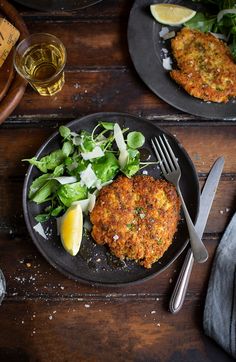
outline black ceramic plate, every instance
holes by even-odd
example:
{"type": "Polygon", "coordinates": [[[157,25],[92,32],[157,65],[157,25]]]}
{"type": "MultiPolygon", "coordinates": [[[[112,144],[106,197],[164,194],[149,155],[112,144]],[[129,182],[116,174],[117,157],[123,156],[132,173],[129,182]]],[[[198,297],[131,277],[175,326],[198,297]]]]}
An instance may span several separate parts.
{"type": "Polygon", "coordinates": [[[160,38],[159,33],[162,27],[152,16],[150,10],[150,4],[157,3],[173,3],[193,8],[195,10],[200,9],[199,5],[186,0],[136,0],[130,13],[128,28],[128,37],[129,51],[136,70],[141,78],[152,91],[162,99],[174,107],[182,111],[198,116],[204,117],[211,119],[236,120],[236,105],[234,100],[230,100],[228,103],[224,104],[205,102],[191,96],[186,92],[171,79],[167,70],[164,69],[162,64],[163,54],[162,48],[167,48],[171,55],[170,46],[170,41],[163,42],[160,38]]]}
{"type": "Polygon", "coordinates": [[[30,8],[42,11],[71,11],[85,8],[100,2],[103,0],[14,0],[17,2],[21,4],[30,8]]]}
{"type": "MultiPolygon", "coordinates": [[[[106,247],[95,244],[91,237],[83,237],[80,252],[74,257],[70,256],[62,247],[56,229],[56,220],[51,220],[43,224],[44,229],[49,238],[46,240],[37,233],[33,228],[36,223],[34,216],[42,211],[42,206],[28,201],[27,196],[31,183],[39,174],[36,168],[32,166],[28,169],[24,184],[23,197],[23,203],[24,215],[28,230],[35,244],[39,250],[48,261],[52,265],[58,270],[71,278],[84,282],[114,286],[125,285],[141,281],[149,278],[161,272],[172,263],[183,250],[187,244],[188,234],[184,220],[179,223],[178,231],[176,235],[173,243],[161,259],[153,265],[152,269],[146,269],[131,261],[123,263],[111,255],[106,247]]],[[[152,160],[156,161],[150,145],[150,140],[154,135],[158,136],[162,131],[166,134],[177,157],[182,170],[181,187],[188,209],[193,220],[196,220],[199,202],[199,188],[198,181],[195,169],[187,153],[174,137],[145,120],[131,115],[118,113],[98,113],[81,118],[66,125],[75,132],[84,129],[90,131],[94,128],[98,121],[108,121],[117,122],[123,127],[128,127],[132,130],[139,130],[145,135],[146,141],[144,147],[150,151],[152,155],[152,160]]],[[[41,157],[60,147],[60,137],[57,131],[44,143],[37,153],[37,157],[41,157]]],[[[149,174],[156,178],[160,178],[160,173],[155,164],[147,168],[149,174]]]]}

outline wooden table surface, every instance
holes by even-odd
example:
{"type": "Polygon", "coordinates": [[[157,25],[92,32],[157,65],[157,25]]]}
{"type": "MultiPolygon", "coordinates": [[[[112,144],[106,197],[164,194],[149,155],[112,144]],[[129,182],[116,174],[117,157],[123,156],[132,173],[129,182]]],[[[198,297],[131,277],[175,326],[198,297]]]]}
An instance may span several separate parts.
{"type": "Polygon", "coordinates": [[[143,83],[133,68],[128,51],[126,34],[128,17],[133,1],[129,0],[105,0],[95,6],[70,14],[62,13],[58,14],[42,13],[15,5],[23,16],[30,32],[47,32],[58,36],[67,47],[66,83],[62,91],[52,98],[39,97],[29,86],[21,102],[13,114],[5,121],[0,130],[0,191],[1,195],[0,214],[0,266],[5,273],[7,284],[7,295],[0,309],[0,361],[103,361],[224,362],[232,360],[227,354],[203,333],[202,320],[205,295],[214,253],[223,232],[235,210],[236,162],[236,122],[201,119],[178,111],[156,97],[143,83]],[[20,160],[33,156],[40,145],[58,126],[76,118],[99,111],[122,111],[145,117],[174,134],[187,150],[195,165],[202,185],[210,166],[219,155],[225,156],[225,166],[204,235],[204,240],[210,255],[209,261],[202,265],[195,265],[183,309],[175,316],[168,311],[168,302],[183,260],[184,254],[162,274],[141,285],[117,289],[88,286],[69,280],[51,267],[36,249],[26,229],[22,209],[22,189],[26,166],[20,160]]]}

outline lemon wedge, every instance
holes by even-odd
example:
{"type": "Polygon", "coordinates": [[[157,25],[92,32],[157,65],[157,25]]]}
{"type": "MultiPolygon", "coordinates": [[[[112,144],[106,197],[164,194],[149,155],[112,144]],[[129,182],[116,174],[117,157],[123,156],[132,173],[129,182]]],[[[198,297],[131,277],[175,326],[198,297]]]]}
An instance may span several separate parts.
{"type": "Polygon", "coordinates": [[[153,16],[158,22],[162,24],[174,26],[175,25],[180,25],[186,22],[195,16],[196,12],[196,11],[193,10],[186,7],[181,6],[172,4],[154,4],[149,7],[153,16]]]}
{"type": "Polygon", "coordinates": [[[80,204],[76,204],[68,208],[68,209],[61,219],[60,230],[61,241],[63,246],[67,252],[73,256],[75,256],[78,252],[80,248],[82,238],[83,224],[83,215],[82,210],[80,204]]]}

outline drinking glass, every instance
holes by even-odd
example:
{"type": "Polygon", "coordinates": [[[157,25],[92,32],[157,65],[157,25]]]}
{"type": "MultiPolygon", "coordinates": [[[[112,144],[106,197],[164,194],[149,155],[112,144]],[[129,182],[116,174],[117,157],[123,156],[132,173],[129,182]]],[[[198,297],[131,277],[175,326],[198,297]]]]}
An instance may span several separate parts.
{"type": "Polygon", "coordinates": [[[23,78],[27,80],[34,89],[42,96],[51,96],[60,91],[64,84],[65,80],[64,73],[64,69],[66,61],[66,50],[62,42],[58,38],[53,35],[45,33],[37,33],[31,35],[20,42],[15,50],[14,57],[14,65],[16,70],[23,78]]]}

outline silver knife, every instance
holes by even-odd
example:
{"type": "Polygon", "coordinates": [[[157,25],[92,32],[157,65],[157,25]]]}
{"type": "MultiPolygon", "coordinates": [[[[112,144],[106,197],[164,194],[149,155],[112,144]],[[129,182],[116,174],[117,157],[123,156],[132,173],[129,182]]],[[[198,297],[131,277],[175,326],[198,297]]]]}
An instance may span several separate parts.
{"type": "MultiPolygon", "coordinates": [[[[212,204],[223,169],[224,163],[224,157],[221,157],[216,160],[210,171],[201,194],[200,201],[200,206],[198,218],[196,223],[195,228],[200,238],[202,237],[207,221],[208,217],[212,204]]],[[[177,281],[169,303],[169,309],[171,313],[177,313],[181,308],[183,304],[188,285],[189,280],[194,261],[193,254],[190,247],[187,253],[177,281]]]]}

